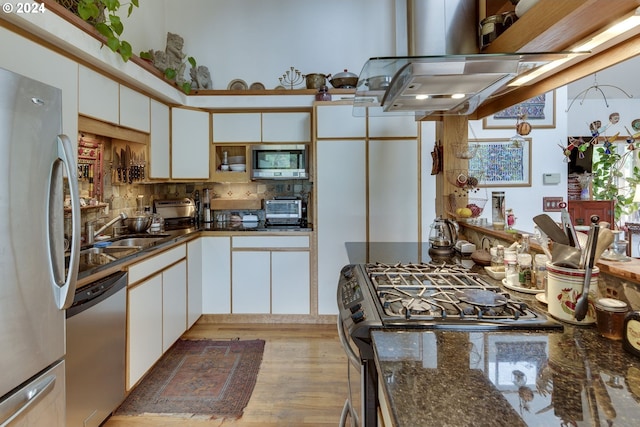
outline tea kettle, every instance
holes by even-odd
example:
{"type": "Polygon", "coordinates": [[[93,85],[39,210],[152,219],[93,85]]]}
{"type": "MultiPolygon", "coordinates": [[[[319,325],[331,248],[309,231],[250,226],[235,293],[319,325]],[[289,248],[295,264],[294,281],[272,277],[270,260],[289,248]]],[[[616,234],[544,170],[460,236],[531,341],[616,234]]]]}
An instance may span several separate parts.
{"type": "Polygon", "coordinates": [[[445,255],[449,255],[453,254],[454,248],[458,235],[456,223],[448,219],[443,219],[440,215],[431,225],[431,229],[429,238],[430,246],[429,253],[442,256],[445,255]]]}

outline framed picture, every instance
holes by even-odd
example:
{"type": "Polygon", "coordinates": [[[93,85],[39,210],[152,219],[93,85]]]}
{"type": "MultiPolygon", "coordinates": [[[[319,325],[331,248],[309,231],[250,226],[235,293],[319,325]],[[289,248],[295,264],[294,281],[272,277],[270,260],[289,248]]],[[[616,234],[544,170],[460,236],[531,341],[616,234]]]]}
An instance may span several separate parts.
{"type": "Polygon", "coordinates": [[[521,138],[516,140],[512,139],[477,139],[468,141],[469,149],[476,145],[477,149],[475,156],[469,160],[469,175],[482,176],[479,183],[479,187],[531,187],[531,138],[521,138]]]}
{"type": "Polygon", "coordinates": [[[555,101],[555,90],[547,93],[540,95],[496,113],[483,119],[483,129],[515,129],[516,122],[518,117],[523,114],[527,115],[526,121],[529,122],[534,129],[549,128],[555,128],[555,118],[556,114],[555,101]]]}

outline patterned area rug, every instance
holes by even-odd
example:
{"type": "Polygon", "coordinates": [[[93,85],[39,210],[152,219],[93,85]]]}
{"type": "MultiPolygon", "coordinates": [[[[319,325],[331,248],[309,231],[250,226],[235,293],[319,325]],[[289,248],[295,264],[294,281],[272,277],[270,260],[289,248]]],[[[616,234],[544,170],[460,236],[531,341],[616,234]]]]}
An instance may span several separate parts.
{"type": "Polygon", "coordinates": [[[165,414],[175,416],[200,416],[210,418],[240,418],[254,388],[262,359],[265,342],[261,340],[251,340],[241,341],[179,340],[158,362],[116,411],[115,415],[165,414]]]}

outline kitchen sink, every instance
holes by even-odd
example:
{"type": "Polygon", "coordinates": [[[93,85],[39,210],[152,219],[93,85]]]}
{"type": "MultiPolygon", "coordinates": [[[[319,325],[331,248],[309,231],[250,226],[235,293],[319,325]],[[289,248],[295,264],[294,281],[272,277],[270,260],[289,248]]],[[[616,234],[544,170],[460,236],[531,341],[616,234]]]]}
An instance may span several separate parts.
{"type": "Polygon", "coordinates": [[[121,238],[112,241],[111,245],[102,249],[112,248],[125,247],[138,247],[140,248],[147,247],[158,241],[162,240],[169,236],[168,234],[163,234],[161,235],[146,235],[124,236],[121,238]]]}

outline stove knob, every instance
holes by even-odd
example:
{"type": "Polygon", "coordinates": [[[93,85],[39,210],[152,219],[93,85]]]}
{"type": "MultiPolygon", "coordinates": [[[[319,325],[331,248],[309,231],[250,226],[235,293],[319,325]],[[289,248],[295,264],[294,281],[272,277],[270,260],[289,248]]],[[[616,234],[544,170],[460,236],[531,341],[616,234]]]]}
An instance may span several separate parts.
{"type": "Polygon", "coordinates": [[[351,279],[353,276],[353,268],[351,265],[347,265],[349,266],[344,267],[342,271],[342,275],[347,279],[351,279]]]}
{"type": "Polygon", "coordinates": [[[357,312],[352,314],[351,317],[354,323],[358,323],[365,320],[365,316],[363,311],[359,311],[357,312]]]}
{"type": "Polygon", "coordinates": [[[362,305],[359,303],[350,307],[350,310],[352,314],[362,309],[362,305]]]}

